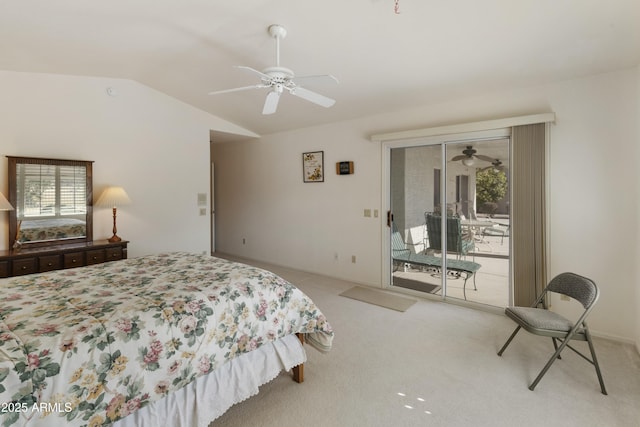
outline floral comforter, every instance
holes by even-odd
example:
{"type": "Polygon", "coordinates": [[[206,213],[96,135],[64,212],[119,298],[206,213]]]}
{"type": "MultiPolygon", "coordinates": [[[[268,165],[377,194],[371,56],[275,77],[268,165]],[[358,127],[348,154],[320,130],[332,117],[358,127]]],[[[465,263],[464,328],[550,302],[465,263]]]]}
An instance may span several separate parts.
{"type": "Polygon", "coordinates": [[[323,351],[330,350],[333,333],[323,314],[305,294],[283,279],[268,271],[208,256],[185,253],[170,253],[118,261],[92,266],[0,280],[0,413],[2,425],[39,426],[74,425],[105,426],[185,385],[239,355],[257,348],[265,343],[293,333],[305,333],[309,343],[323,351]]]}

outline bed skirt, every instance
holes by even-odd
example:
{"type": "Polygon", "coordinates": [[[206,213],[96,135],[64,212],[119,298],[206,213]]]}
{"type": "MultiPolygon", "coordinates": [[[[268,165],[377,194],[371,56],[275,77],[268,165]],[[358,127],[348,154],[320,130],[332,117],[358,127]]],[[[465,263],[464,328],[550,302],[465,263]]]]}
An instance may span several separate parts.
{"type": "Polygon", "coordinates": [[[242,355],[224,364],[208,375],[199,378],[194,382],[158,401],[152,403],[113,424],[113,427],[139,427],[165,425],[193,427],[206,427],[235,404],[243,401],[257,394],[260,386],[276,378],[282,370],[288,370],[306,361],[306,354],[300,341],[294,334],[262,346],[256,350],[242,355]]]}

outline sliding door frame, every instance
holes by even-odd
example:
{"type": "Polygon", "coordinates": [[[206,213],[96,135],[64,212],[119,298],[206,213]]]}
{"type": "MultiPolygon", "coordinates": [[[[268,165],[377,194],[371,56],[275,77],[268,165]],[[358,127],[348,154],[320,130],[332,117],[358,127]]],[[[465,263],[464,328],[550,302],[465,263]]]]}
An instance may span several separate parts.
{"type": "MultiPolygon", "coordinates": [[[[446,159],[444,155],[445,144],[456,142],[510,137],[513,126],[541,123],[551,123],[555,121],[555,113],[543,113],[532,115],[446,126],[372,135],[370,139],[381,143],[381,154],[382,166],[381,180],[382,198],[381,203],[383,211],[391,212],[391,149],[396,148],[403,148],[430,145],[441,145],[443,150],[441,170],[441,176],[446,178],[446,159]]],[[[392,286],[391,280],[392,266],[390,228],[386,221],[381,221],[381,236],[383,236],[381,255],[381,266],[382,288],[388,288],[392,286]]],[[[513,273],[510,268],[509,304],[513,303],[512,277],[513,273]]],[[[441,194],[444,194],[445,179],[441,179],[441,194]]],[[[548,236],[550,227],[547,226],[545,240],[547,246],[549,241],[548,236]]],[[[547,203],[545,215],[549,217],[549,205],[547,203]]],[[[442,292],[441,300],[446,300],[446,292],[442,292]]],[[[548,144],[548,132],[546,132],[546,144],[548,144]]],[[[550,252],[547,247],[547,262],[550,252]]],[[[442,269],[446,269],[446,261],[442,269]]]]}

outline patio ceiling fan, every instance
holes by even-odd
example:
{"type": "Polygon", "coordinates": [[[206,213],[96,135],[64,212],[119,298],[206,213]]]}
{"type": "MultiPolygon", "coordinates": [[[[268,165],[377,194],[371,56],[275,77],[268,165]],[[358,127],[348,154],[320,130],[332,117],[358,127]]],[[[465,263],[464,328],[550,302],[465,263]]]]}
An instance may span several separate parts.
{"type": "Polygon", "coordinates": [[[486,161],[491,163],[495,160],[490,157],[484,155],[476,154],[478,152],[471,146],[467,146],[465,150],[462,151],[463,154],[455,156],[450,161],[456,161],[460,160],[466,166],[471,166],[475,163],[475,159],[486,161]]]}
{"type": "Polygon", "coordinates": [[[498,172],[505,171],[506,167],[502,162],[502,161],[498,159],[494,159],[491,163],[491,166],[483,167],[485,168],[480,169],[480,171],[488,170],[489,169],[493,169],[498,172]]]}
{"type": "Polygon", "coordinates": [[[305,88],[300,85],[304,84],[329,83],[335,84],[339,82],[333,75],[313,75],[296,77],[291,69],[280,66],[280,40],[284,38],[287,33],[285,28],[280,25],[273,24],[268,27],[269,34],[276,40],[276,65],[259,71],[253,68],[246,66],[237,66],[235,67],[252,73],[260,78],[259,83],[253,85],[229,89],[210,92],[209,95],[214,95],[233,92],[265,88],[269,89],[263,108],[262,114],[266,115],[275,113],[278,105],[281,94],[286,90],[290,94],[326,108],[330,107],[335,104],[335,100],[305,88]]]}

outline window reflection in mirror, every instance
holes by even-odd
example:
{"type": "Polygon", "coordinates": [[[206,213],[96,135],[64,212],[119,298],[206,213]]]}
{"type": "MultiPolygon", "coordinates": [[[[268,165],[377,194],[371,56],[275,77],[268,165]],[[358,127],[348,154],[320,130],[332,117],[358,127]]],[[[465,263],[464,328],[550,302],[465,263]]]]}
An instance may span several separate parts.
{"type": "Polygon", "coordinates": [[[42,245],[91,240],[91,222],[90,218],[91,196],[91,162],[80,161],[9,157],[10,198],[15,208],[10,219],[10,238],[13,238],[12,246],[17,247],[27,244],[42,245]]]}

